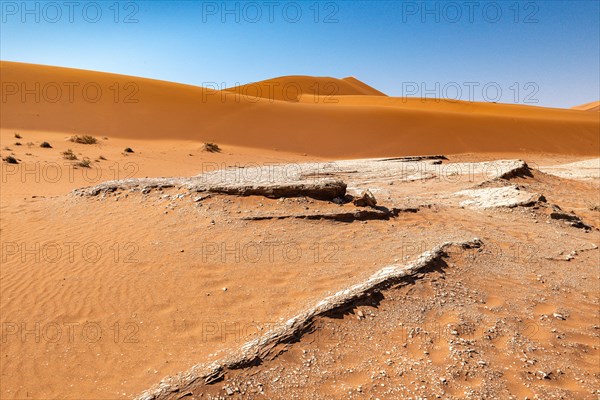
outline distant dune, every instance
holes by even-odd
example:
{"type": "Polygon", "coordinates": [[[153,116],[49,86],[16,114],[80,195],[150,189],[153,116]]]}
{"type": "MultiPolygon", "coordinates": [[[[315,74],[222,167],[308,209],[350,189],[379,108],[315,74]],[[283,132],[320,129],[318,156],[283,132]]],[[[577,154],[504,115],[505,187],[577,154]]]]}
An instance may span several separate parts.
{"type": "Polygon", "coordinates": [[[287,151],[334,158],[390,156],[439,153],[490,152],[544,152],[579,155],[596,155],[600,146],[600,114],[571,110],[500,104],[407,99],[389,97],[354,78],[283,77],[257,83],[259,87],[300,88],[300,94],[284,98],[282,91],[274,91],[274,97],[253,94],[247,84],[248,93],[233,88],[222,91],[162,81],[89,71],[9,62],[2,62],[0,66],[2,85],[1,129],[63,132],[67,135],[77,134],[153,140],[174,139],[215,142],[223,144],[287,151]]]}
{"type": "Polygon", "coordinates": [[[352,77],[340,79],[328,77],[294,76],[285,76],[225,89],[226,91],[237,93],[243,96],[250,97],[259,97],[274,100],[290,101],[294,102],[299,100],[302,97],[311,98],[311,96],[322,96],[331,97],[335,96],[358,95],[386,96],[385,94],[352,77]]]}
{"type": "Polygon", "coordinates": [[[572,107],[572,109],[576,110],[589,111],[593,111],[597,112],[600,111],[600,101],[594,101],[596,102],[592,102],[572,107]]]}

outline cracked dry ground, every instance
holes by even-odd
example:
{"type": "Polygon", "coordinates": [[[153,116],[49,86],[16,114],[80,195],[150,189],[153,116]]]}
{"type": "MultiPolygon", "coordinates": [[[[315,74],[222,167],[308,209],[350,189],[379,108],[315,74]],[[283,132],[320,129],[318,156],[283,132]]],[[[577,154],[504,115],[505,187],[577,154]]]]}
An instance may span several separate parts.
{"type": "MultiPolygon", "coordinates": [[[[466,251],[455,249],[427,272],[317,319],[297,341],[280,344],[254,366],[226,371],[222,379],[205,385],[201,379],[163,398],[434,398],[596,398],[600,380],[598,371],[600,326],[598,310],[599,222],[598,182],[561,179],[535,170],[530,175],[490,182],[486,185],[517,185],[521,190],[543,194],[547,202],[510,208],[468,209],[442,202],[384,220],[344,222],[306,219],[244,220],[249,215],[331,213],[354,206],[304,198],[269,199],[255,196],[199,195],[171,188],[146,193],[120,191],[98,198],[59,197],[31,199],[21,206],[23,225],[3,219],[2,230],[11,225],[11,237],[18,243],[26,237],[25,226],[38,228],[28,232],[28,240],[101,241],[102,245],[133,243],[132,264],[105,257],[93,265],[63,261],[36,270],[12,258],[2,280],[2,301],[7,321],[85,322],[92,319],[108,327],[116,322],[133,324],[137,342],[112,341],[33,344],[14,340],[3,358],[3,374],[18,376],[10,390],[19,394],[33,382],[37,397],[60,394],[64,397],[131,397],[154,385],[160,378],[183,371],[200,362],[216,361],[239,348],[242,344],[337,291],[364,280],[386,265],[407,262],[442,242],[481,238],[482,248],[466,251]],[[549,203],[578,215],[592,230],[580,229],[549,217],[549,203]],[[54,374],[20,375],[16,371],[36,371],[40,359],[54,374]],[[25,295],[31,290],[45,295],[35,298],[25,295]],[[64,381],[74,382],[65,392],[64,381]]],[[[438,192],[431,180],[395,183],[390,196],[377,196],[380,205],[390,208],[400,205],[402,193],[438,192]]],[[[473,182],[445,182],[438,186],[449,193],[474,186],[473,182]]]]}

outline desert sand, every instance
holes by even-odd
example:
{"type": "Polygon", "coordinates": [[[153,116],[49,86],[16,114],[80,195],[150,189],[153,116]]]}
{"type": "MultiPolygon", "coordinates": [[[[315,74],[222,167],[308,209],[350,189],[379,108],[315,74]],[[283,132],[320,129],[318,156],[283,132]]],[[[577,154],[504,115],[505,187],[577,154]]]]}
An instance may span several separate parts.
{"type": "Polygon", "coordinates": [[[600,144],[597,132],[600,115],[571,110],[514,105],[458,102],[389,98],[350,80],[321,79],[304,77],[281,78],[270,82],[281,83],[275,89],[282,89],[291,82],[307,91],[299,102],[257,97],[252,93],[223,91],[132,77],[61,68],[6,62],[1,63],[4,99],[1,114],[4,129],[61,132],[69,135],[78,134],[149,140],[165,139],[213,141],[222,144],[300,153],[329,158],[345,158],[391,156],[440,153],[445,154],[471,152],[545,152],[576,155],[595,155],[600,144]],[[327,83],[344,95],[331,96],[325,87],[327,83]],[[309,87],[319,86],[318,97],[309,87]],[[27,89],[37,93],[40,101],[32,94],[27,94],[27,89]],[[367,92],[364,96],[356,97],[357,92],[367,92]]]}
{"type": "Polygon", "coordinates": [[[0,373],[2,398],[255,398],[509,398],[597,398],[600,331],[598,320],[600,121],[598,113],[526,106],[391,98],[354,78],[283,77],[257,84],[264,88],[298,85],[303,93],[291,99],[279,92],[266,96],[246,96],[241,88],[220,91],[146,79],[54,67],[2,62],[2,103],[0,133],[2,159],[12,155],[18,164],[3,161],[0,198],[2,255],[0,294],[2,332],[0,373]],[[54,103],[51,83],[74,88],[72,102],[67,91],[54,103]],[[353,204],[367,189],[374,195],[378,205],[353,204]],[[73,143],[72,135],[90,135],[98,140],[93,144],[73,143]],[[345,196],[328,197],[330,185],[341,183],[345,196]],[[39,103],[33,93],[22,96],[22,82],[30,89],[40,84],[39,103]],[[204,142],[218,143],[219,152],[204,151],[204,142]],[[100,87],[103,95],[94,103],[91,89],[100,87]],[[77,160],[63,158],[69,148],[77,160]]]}

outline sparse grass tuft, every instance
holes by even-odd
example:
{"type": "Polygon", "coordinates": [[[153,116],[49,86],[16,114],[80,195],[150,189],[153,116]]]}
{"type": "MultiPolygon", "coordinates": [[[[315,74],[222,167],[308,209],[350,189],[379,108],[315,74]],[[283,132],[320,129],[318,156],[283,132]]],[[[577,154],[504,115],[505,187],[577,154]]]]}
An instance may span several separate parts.
{"type": "Polygon", "coordinates": [[[98,140],[94,137],[89,135],[78,136],[80,135],[74,135],[76,136],[72,136],[69,140],[72,142],[82,144],[96,144],[98,140]]]}
{"type": "Polygon", "coordinates": [[[97,158],[100,160],[108,160],[103,156],[101,155],[97,158]]]}
{"type": "Polygon", "coordinates": [[[34,146],[34,143],[32,142],[27,142],[26,145],[30,148],[34,146]]]}
{"type": "Polygon", "coordinates": [[[215,153],[221,152],[221,151],[220,147],[216,144],[211,142],[204,143],[203,150],[208,152],[215,153]]]}
{"type": "Polygon", "coordinates": [[[52,148],[52,147],[49,143],[44,141],[44,143],[43,141],[40,145],[41,148],[52,148]]]}
{"type": "Polygon", "coordinates": [[[15,138],[19,139],[23,138],[22,137],[20,134],[16,133],[14,135],[15,138]]]}
{"type": "Polygon", "coordinates": [[[79,167],[86,168],[90,168],[91,166],[91,160],[88,158],[84,158],[84,159],[77,163],[75,165],[79,167]]]}
{"type": "Polygon", "coordinates": [[[4,161],[10,164],[17,164],[19,163],[17,159],[14,156],[10,155],[6,157],[5,156],[4,161]]]}
{"type": "Polygon", "coordinates": [[[23,145],[19,142],[15,142],[14,145],[16,146],[20,146],[23,145]]]}
{"type": "Polygon", "coordinates": [[[71,149],[69,149],[61,153],[64,159],[69,160],[76,160],[78,159],[71,149]]]}

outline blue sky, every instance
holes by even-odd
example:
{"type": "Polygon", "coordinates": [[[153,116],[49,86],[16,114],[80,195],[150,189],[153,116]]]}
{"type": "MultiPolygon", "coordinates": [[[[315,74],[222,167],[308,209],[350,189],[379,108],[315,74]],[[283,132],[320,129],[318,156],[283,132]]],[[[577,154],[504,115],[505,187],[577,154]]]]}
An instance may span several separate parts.
{"type": "Polygon", "coordinates": [[[354,76],[390,95],[399,96],[407,95],[495,101],[556,107],[567,107],[600,99],[600,2],[596,0],[554,1],[319,1],[170,1],[78,1],[76,6],[61,0],[53,2],[2,1],[2,18],[0,42],[0,59],[96,70],[199,85],[208,83],[229,86],[285,75],[354,76]]]}

